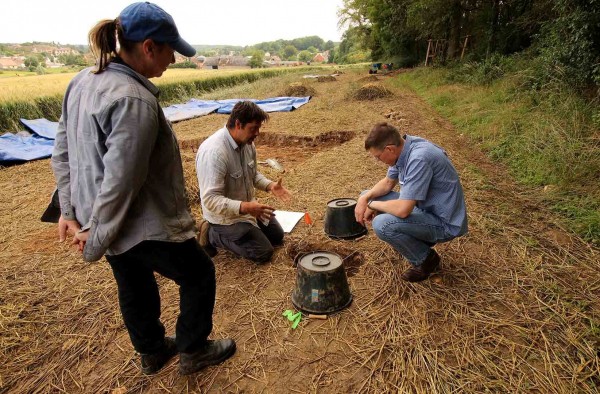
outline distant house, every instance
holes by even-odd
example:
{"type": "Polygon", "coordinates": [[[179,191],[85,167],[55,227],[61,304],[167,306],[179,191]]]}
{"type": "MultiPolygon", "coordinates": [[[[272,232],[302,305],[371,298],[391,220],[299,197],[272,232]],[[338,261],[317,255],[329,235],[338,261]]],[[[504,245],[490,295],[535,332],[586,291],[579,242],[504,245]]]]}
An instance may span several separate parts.
{"type": "Polygon", "coordinates": [[[25,65],[22,59],[18,57],[0,57],[0,69],[4,69],[8,70],[13,69],[20,69],[25,67],[25,65]]]}
{"type": "Polygon", "coordinates": [[[189,58],[179,54],[176,54],[175,57],[175,63],[182,63],[188,61],[189,58]]]}
{"type": "Polygon", "coordinates": [[[47,53],[51,54],[54,53],[55,49],[55,47],[48,45],[34,45],[31,50],[34,53],[47,53]]]}
{"type": "Polygon", "coordinates": [[[268,58],[267,62],[272,65],[280,65],[281,63],[281,58],[275,55],[273,55],[268,58]]]}
{"type": "Polygon", "coordinates": [[[48,58],[46,58],[45,61],[45,67],[48,68],[59,68],[64,66],[64,64],[57,62],[56,63],[56,59],[51,60],[48,58]]]}
{"type": "Polygon", "coordinates": [[[67,55],[74,54],[72,55],[77,55],[80,53],[79,52],[73,49],[67,47],[64,47],[60,48],[55,48],[53,52],[54,56],[67,55]]]}
{"type": "MultiPolygon", "coordinates": [[[[205,57],[204,60],[199,64],[205,68],[211,68],[216,69],[220,67],[227,66],[249,66],[249,59],[245,57],[241,56],[217,56],[215,57],[205,57]]],[[[200,61],[200,57],[198,57],[199,62],[200,61]]]]}
{"type": "Polygon", "coordinates": [[[329,60],[329,56],[330,52],[329,51],[325,51],[325,52],[318,53],[313,57],[312,61],[315,62],[319,62],[321,63],[330,61],[329,60]]]}

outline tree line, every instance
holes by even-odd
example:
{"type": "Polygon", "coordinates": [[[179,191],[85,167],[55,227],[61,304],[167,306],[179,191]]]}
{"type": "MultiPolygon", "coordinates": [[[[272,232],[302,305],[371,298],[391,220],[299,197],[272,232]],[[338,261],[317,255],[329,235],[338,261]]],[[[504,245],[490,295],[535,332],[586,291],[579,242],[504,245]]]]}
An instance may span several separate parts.
{"type": "Polygon", "coordinates": [[[350,62],[370,60],[377,61],[393,61],[402,66],[413,66],[424,62],[429,44],[437,45],[435,62],[446,63],[462,60],[485,61],[496,57],[524,53],[536,59],[548,78],[559,77],[569,83],[581,88],[600,85],[600,0],[344,0],[343,7],[339,12],[340,24],[348,27],[339,48],[338,59],[350,62]]]}
{"type": "MultiPolygon", "coordinates": [[[[310,61],[317,53],[327,51],[334,52],[335,44],[332,40],[325,41],[318,36],[308,36],[289,40],[279,39],[274,41],[264,42],[249,46],[242,47],[228,46],[206,46],[202,47],[196,46],[198,50],[197,55],[210,56],[226,55],[231,51],[237,52],[245,56],[253,56],[262,59],[265,53],[269,53],[272,56],[277,56],[283,60],[289,60],[310,61]]],[[[329,59],[333,60],[331,55],[329,59]]]]}

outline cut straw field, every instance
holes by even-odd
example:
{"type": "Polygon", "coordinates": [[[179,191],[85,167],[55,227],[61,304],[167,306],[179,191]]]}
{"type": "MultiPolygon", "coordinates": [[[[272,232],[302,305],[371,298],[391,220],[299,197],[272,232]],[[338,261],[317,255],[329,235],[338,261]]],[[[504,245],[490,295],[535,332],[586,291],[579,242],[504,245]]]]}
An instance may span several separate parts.
{"type": "MultiPolygon", "coordinates": [[[[559,227],[555,217],[538,203],[538,193],[514,183],[506,169],[490,161],[479,148],[411,92],[397,88],[390,76],[364,81],[364,73],[346,72],[330,81],[303,80],[301,75],[287,75],[209,92],[203,98],[272,97],[304,83],[315,95],[308,104],[291,113],[273,113],[257,142],[259,159],[276,158],[286,169],[282,182],[294,195],[293,202],[283,205],[263,193],[257,197],[283,210],[310,212],[314,225],[300,223],[276,251],[272,262],[259,266],[221,251],[214,259],[218,279],[213,338],[233,337],[239,349],[229,361],[186,378],[178,375],[176,359],[156,376],[143,376],[119,313],[116,287],[108,263],[86,264],[66,244],[57,244],[56,227],[38,221],[55,185],[48,159],[0,170],[0,189],[4,203],[0,209],[0,392],[132,393],[253,392],[341,393],[358,392],[444,393],[467,392],[597,393],[600,386],[600,276],[600,252],[559,227]],[[404,132],[422,136],[446,148],[461,177],[468,205],[470,233],[461,239],[435,246],[442,259],[442,270],[430,280],[416,285],[401,281],[400,275],[407,265],[396,252],[378,240],[370,229],[366,237],[355,241],[333,241],[323,234],[323,221],[327,200],[355,196],[385,175],[386,169],[369,157],[362,145],[366,133],[375,122],[385,120],[395,123],[404,132]],[[297,273],[291,262],[298,253],[317,249],[334,251],[349,259],[346,268],[354,300],[350,307],[324,320],[303,319],[294,331],[282,312],[293,307],[290,300],[297,273]],[[369,92],[386,91],[384,97],[370,99],[358,92],[367,83],[369,92]]],[[[197,145],[226,122],[226,115],[212,115],[176,124],[192,211],[197,218],[201,216],[194,162],[197,145]]],[[[173,333],[178,311],[178,288],[173,282],[159,278],[163,321],[169,334],[173,333]]],[[[264,174],[274,179],[279,175],[268,166],[260,166],[264,174]]]]}
{"type": "MultiPolygon", "coordinates": [[[[39,97],[48,96],[63,95],[69,82],[77,73],[71,73],[50,74],[42,75],[16,76],[8,78],[0,78],[0,103],[10,101],[21,101],[32,100],[39,97]]],[[[194,80],[200,80],[212,78],[216,76],[221,76],[251,72],[259,72],[260,70],[251,70],[247,68],[223,68],[218,70],[200,69],[167,69],[163,76],[151,80],[158,85],[169,84],[194,80]]]]}

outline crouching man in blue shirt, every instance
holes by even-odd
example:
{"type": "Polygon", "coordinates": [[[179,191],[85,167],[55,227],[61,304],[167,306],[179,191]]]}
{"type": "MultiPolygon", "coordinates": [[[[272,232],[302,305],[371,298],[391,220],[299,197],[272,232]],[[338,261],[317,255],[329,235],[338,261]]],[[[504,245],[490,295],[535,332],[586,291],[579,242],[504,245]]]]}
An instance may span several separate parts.
{"type": "Polygon", "coordinates": [[[440,257],[432,247],[437,243],[446,242],[467,233],[467,217],[463,191],[457,172],[443,149],[427,140],[414,136],[401,136],[397,128],[387,123],[378,123],[372,128],[365,141],[365,149],[374,157],[389,166],[386,176],[370,189],[362,193],[358,200],[355,210],[356,221],[364,225],[366,221],[372,221],[372,227],[378,237],[389,244],[409,261],[411,267],[402,274],[402,279],[411,282],[426,280],[440,266],[440,257]],[[400,183],[400,192],[392,191],[400,183]]]}

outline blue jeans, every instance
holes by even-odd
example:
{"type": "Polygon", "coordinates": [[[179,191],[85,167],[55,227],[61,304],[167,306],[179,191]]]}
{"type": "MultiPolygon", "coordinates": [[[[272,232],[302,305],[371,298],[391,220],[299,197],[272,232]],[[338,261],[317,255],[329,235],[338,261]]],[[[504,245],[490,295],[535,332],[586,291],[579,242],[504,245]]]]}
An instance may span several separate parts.
{"type": "MultiPolygon", "coordinates": [[[[415,207],[410,215],[403,219],[387,213],[380,213],[373,219],[372,224],[373,230],[379,238],[389,244],[403,256],[414,266],[420,266],[425,260],[435,244],[448,241],[454,238],[445,231],[443,224],[438,217],[430,213],[415,207]]],[[[372,200],[377,201],[382,201],[395,200],[399,198],[399,193],[393,191],[385,195],[372,200]]]]}

